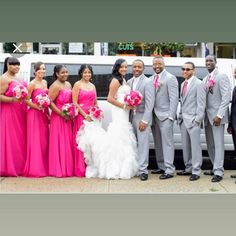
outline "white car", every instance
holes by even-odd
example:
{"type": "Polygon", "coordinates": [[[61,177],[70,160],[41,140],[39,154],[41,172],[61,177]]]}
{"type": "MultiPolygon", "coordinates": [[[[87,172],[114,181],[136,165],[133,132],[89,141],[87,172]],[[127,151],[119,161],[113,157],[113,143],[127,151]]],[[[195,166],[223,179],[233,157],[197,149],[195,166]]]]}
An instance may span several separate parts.
{"type": "MultiPolygon", "coordinates": [[[[95,56],[73,55],[52,55],[30,54],[20,55],[19,59],[21,63],[20,70],[18,76],[22,78],[28,83],[33,77],[33,66],[35,62],[40,61],[44,62],[46,66],[46,78],[49,86],[53,81],[52,79],[53,69],[56,64],[63,64],[67,66],[69,73],[69,80],[72,85],[78,80],[78,71],[81,64],[89,64],[93,67],[94,76],[93,83],[95,84],[97,91],[99,106],[103,109],[104,113],[103,127],[106,128],[111,120],[111,105],[106,100],[109,85],[111,77],[112,68],[116,60],[122,57],[110,56],[95,56]]],[[[179,57],[181,58],[172,57],[165,58],[166,69],[177,77],[179,84],[179,88],[183,79],[181,76],[181,67],[185,62],[190,61],[194,63],[196,67],[196,75],[199,79],[203,79],[207,73],[205,66],[205,58],[189,58],[179,57]]],[[[234,84],[233,73],[233,69],[236,65],[236,60],[230,59],[217,59],[217,64],[219,71],[228,75],[231,81],[233,89],[234,84]]],[[[124,56],[128,64],[128,70],[127,79],[131,78],[131,66],[133,61],[138,58],[144,61],[145,67],[144,73],[148,77],[153,74],[152,63],[152,57],[136,57],[124,56]]],[[[175,149],[182,149],[180,130],[175,121],[174,128],[174,133],[175,149]]],[[[233,150],[234,148],[232,138],[225,129],[225,150],[233,150]]],[[[207,149],[204,130],[202,128],[201,137],[201,142],[203,151],[207,149]]],[[[3,61],[10,54],[0,54],[0,72],[3,68],[3,61]]],[[[154,148],[152,136],[150,132],[150,149],[154,148]]],[[[179,112],[180,105],[178,109],[179,112]]]]}

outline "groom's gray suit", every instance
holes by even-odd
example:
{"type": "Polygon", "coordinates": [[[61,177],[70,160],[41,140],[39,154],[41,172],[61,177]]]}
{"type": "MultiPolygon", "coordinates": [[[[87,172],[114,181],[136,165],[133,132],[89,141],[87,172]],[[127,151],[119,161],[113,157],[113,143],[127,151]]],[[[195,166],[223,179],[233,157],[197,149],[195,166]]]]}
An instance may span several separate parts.
{"type": "Polygon", "coordinates": [[[180,126],[182,141],[183,152],[183,156],[185,167],[185,171],[199,176],[201,172],[202,158],[202,154],[200,138],[200,132],[201,130],[200,125],[204,118],[205,114],[206,101],[206,97],[205,84],[195,76],[191,76],[191,81],[187,89],[187,92],[185,96],[183,96],[183,89],[184,81],[181,85],[181,106],[179,115],[178,122],[180,126]]]}
{"type": "Polygon", "coordinates": [[[138,106],[135,113],[130,120],[133,126],[134,132],[136,136],[138,144],[138,156],[139,170],[139,174],[143,173],[148,174],[147,168],[149,159],[149,137],[151,130],[150,125],[151,127],[152,121],[152,110],[153,112],[155,94],[153,85],[152,81],[143,74],[142,74],[135,89],[133,88],[134,80],[137,78],[131,78],[128,82],[128,83],[132,90],[134,90],[138,91],[142,94],[143,98],[143,99],[142,103],[138,106]],[[142,121],[147,124],[148,124],[147,128],[143,131],[141,132],[139,129],[139,125],[140,121],[142,121]]]}
{"type": "MultiPolygon", "coordinates": [[[[152,131],[154,140],[156,157],[157,164],[160,169],[164,170],[166,174],[174,175],[175,168],[173,163],[174,161],[174,146],[173,127],[174,121],[176,117],[176,113],[179,99],[178,82],[176,77],[165,70],[163,70],[160,74],[159,78],[160,86],[155,92],[156,93],[155,97],[154,112],[152,131]]],[[[150,80],[154,81],[156,74],[150,77],[150,80]]]]}
{"type": "Polygon", "coordinates": [[[231,86],[229,78],[224,74],[220,74],[216,68],[212,73],[212,78],[215,82],[213,89],[213,93],[209,92],[211,91],[207,89],[207,84],[208,76],[205,77],[203,81],[206,85],[207,94],[206,105],[205,127],[205,131],[208,150],[209,156],[211,161],[213,165],[213,171],[215,175],[223,176],[224,168],[223,169],[224,159],[224,129],[225,125],[228,121],[228,117],[229,113],[228,109],[231,96],[231,86]],[[221,118],[220,126],[213,125],[213,119],[217,116],[221,118]]]}

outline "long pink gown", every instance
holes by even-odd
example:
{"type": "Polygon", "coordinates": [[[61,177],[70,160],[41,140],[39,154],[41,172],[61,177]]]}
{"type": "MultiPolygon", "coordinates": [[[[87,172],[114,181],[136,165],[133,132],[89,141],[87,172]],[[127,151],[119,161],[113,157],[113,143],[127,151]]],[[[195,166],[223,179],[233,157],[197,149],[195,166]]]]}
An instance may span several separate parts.
{"type": "MultiPolygon", "coordinates": [[[[27,115],[27,157],[25,166],[23,176],[30,177],[44,177],[48,175],[48,150],[49,132],[49,128],[48,109],[38,110],[33,108],[29,108],[27,115]]],[[[37,95],[44,93],[48,93],[47,89],[35,89],[32,93],[31,99],[33,103],[35,103],[37,95]]]]}
{"type": "MultiPolygon", "coordinates": [[[[49,148],[49,175],[57,177],[69,177],[73,176],[73,160],[72,137],[72,120],[66,120],[59,115],[52,111],[50,122],[49,148]]],[[[71,90],[62,89],[59,93],[54,102],[57,107],[61,110],[64,104],[68,103],[72,103],[72,94],[71,90]]]]}
{"type": "MultiPolygon", "coordinates": [[[[76,142],[76,135],[78,131],[83,124],[84,117],[83,116],[79,114],[75,119],[74,121],[73,134],[73,139],[74,159],[75,159],[74,166],[74,175],[78,177],[83,177],[85,176],[86,164],[85,164],[83,152],[82,152],[79,150],[78,150],[76,142]]],[[[84,111],[88,114],[88,112],[89,108],[94,106],[95,101],[96,97],[96,91],[94,90],[80,90],[78,98],[78,103],[84,111]]]]}
{"type": "MultiPolygon", "coordinates": [[[[0,144],[0,176],[18,176],[22,174],[25,162],[26,156],[26,142],[27,138],[26,123],[26,119],[27,107],[25,102],[18,103],[18,102],[11,103],[7,103],[1,102],[0,105],[0,127],[1,131],[0,144]]],[[[4,95],[9,97],[13,97],[13,90],[16,85],[20,83],[27,87],[27,85],[25,82],[11,81],[8,85],[7,90],[4,95]]]]}

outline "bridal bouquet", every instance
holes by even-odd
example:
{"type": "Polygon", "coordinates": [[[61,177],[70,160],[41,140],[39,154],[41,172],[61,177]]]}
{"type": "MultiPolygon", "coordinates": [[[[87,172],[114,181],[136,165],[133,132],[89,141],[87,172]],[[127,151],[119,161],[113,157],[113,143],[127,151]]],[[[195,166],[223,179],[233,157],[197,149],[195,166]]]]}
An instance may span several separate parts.
{"type": "Polygon", "coordinates": [[[130,93],[125,95],[124,101],[126,105],[130,106],[134,106],[135,107],[140,105],[142,101],[143,96],[142,95],[139,91],[131,91],[130,93]]]}
{"type": "Polygon", "coordinates": [[[91,107],[89,110],[89,116],[94,120],[101,120],[101,119],[103,116],[103,111],[98,107],[91,107]]]}
{"type": "Polygon", "coordinates": [[[27,89],[24,85],[20,84],[18,84],[13,88],[12,92],[13,90],[13,96],[17,98],[18,99],[24,99],[26,98],[28,94],[28,90],[27,89]]]}
{"type": "Polygon", "coordinates": [[[77,114],[75,105],[72,103],[67,103],[63,105],[62,108],[62,112],[63,114],[68,116],[72,119],[75,118],[75,117],[77,114]]]}
{"type": "Polygon", "coordinates": [[[50,100],[49,96],[45,93],[42,93],[40,94],[35,97],[36,99],[36,104],[41,108],[39,109],[44,109],[48,107],[50,104],[50,100]]]}

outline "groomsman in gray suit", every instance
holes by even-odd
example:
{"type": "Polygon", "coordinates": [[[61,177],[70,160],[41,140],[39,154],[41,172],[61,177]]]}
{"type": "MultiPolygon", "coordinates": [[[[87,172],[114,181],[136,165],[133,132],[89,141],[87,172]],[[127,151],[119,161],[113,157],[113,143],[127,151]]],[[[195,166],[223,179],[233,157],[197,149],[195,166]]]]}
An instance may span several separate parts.
{"type": "Polygon", "coordinates": [[[165,70],[165,65],[163,57],[155,57],[153,60],[153,65],[154,75],[150,77],[150,80],[153,81],[153,85],[155,89],[155,99],[152,130],[154,141],[155,147],[156,159],[159,170],[152,172],[153,173],[162,173],[159,178],[162,179],[166,179],[170,178],[174,176],[175,167],[173,163],[174,161],[174,144],[173,127],[174,121],[176,117],[176,113],[179,99],[178,82],[176,77],[165,70]]]}
{"type": "Polygon", "coordinates": [[[135,113],[131,112],[130,120],[133,126],[134,132],[136,136],[138,145],[138,157],[139,169],[140,181],[144,181],[148,179],[148,172],[147,168],[149,160],[149,136],[151,131],[152,117],[152,113],[154,105],[155,92],[153,87],[153,83],[143,74],[144,70],[144,64],[142,60],[137,59],[133,62],[132,67],[133,76],[128,82],[128,83],[132,90],[138,91],[142,94],[143,98],[142,102],[136,109],[135,113]]]}
{"type": "Polygon", "coordinates": [[[202,161],[202,154],[200,138],[201,129],[200,126],[205,114],[206,100],[205,84],[200,80],[194,76],[195,72],[195,65],[191,62],[186,62],[182,68],[182,75],[185,80],[181,85],[181,106],[179,115],[178,122],[180,126],[182,141],[184,164],[185,162],[185,170],[178,172],[177,175],[191,175],[189,179],[190,181],[194,181],[199,179],[200,177],[202,161]]]}
{"type": "Polygon", "coordinates": [[[216,67],[216,58],[212,55],[208,55],[205,60],[205,63],[208,70],[208,75],[204,78],[204,82],[206,86],[207,99],[206,100],[205,130],[207,144],[209,156],[211,161],[213,165],[213,170],[204,172],[204,174],[209,175],[213,175],[212,182],[218,182],[223,179],[224,167],[223,169],[224,159],[224,129],[225,125],[228,121],[228,112],[229,104],[231,96],[231,86],[229,78],[225,74],[221,74],[216,67]]]}
{"type": "MultiPolygon", "coordinates": [[[[231,113],[230,115],[228,128],[227,130],[229,134],[232,134],[233,141],[234,145],[234,149],[235,155],[236,157],[236,85],[233,90],[232,97],[231,109],[231,113]]],[[[236,66],[234,69],[234,77],[236,80],[236,66]]],[[[236,178],[236,174],[232,174],[231,177],[232,178],[236,178]]]]}

